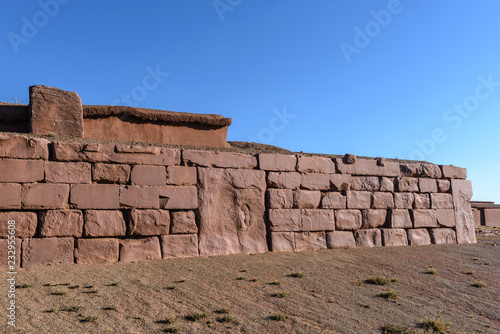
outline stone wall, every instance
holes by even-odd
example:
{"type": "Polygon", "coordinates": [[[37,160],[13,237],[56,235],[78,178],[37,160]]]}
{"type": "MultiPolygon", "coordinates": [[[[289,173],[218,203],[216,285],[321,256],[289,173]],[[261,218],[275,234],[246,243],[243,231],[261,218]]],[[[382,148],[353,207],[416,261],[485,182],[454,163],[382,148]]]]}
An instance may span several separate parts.
{"type": "Polygon", "coordinates": [[[8,222],[15,221],[19,263],[24,267],[72,263],[127,262],[163,258],[262,253],[268,251],[297,251],[355,247],[397,246],[475,242],[474,225],[470,203],[472,189],[464,168],[415,162],[399,162],[382,159],[362,159],[347,155],[343,159],[298,155],[261,154],[252,155],[229,152],[182,150],[162,147],[50,141],[44,139],[5,133],[0,135],[0,264],[7,264],[8,222]]]}
{"type": "Polygon", "coordinates": [[[471,203],[474,218],[475,226],[500,227],[500,205],[493,202],[478,202],[476,201],[471,203]]]}

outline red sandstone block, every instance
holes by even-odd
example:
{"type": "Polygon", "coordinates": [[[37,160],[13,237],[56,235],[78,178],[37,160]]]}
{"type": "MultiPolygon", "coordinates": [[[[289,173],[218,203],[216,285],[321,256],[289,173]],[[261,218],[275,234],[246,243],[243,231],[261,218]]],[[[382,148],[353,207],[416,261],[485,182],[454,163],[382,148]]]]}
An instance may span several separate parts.
{"type": "Polygon", "coordinates": [[[74,263],[74,238],[43,238],[39,239],[24,239],[22,243],[22,266],[24,267],[71,264],[74,263]]]}
{"type": "Polygon", "coordinates": [[[346,196],[338,192],[327,192],[322,199],[321,204],[321,208],[328,209],[345,209],[346,207],[346,196]]]}
{"type": "Polygon", "coordinates": [[[292,232],[272,232],[271,235],[271,251],[274,252],[293,252],[295,249],[295,234],[292,232]]]}
{"type": "Polygon", "coordinates": [[[79,210],[50,210],[43,212],[40,216],[40,237],[62,237],[66,236],[71,237],[81,237],[83,232],[83,213],[79,210]]]}
{"type": "Polygon", "coordinates": [[[160,204],[162,209],[182,209],[180,210],[197,209],[198,207],[198,191],[196,186],[163,186],[159,188],[160,204]]]}
{"type": "Polygon", "coordinates": [[[118,209],[120,205],[119,200],[119,185],[97,184],[83,184],[81,185],[74,185],[71,187],[70,202],[75,208],[82,209],[118,209]]]}
{"type": "Polygon", "coordinates": [[[0,159],[0,182],[32,182],[43,181],[45,176],[44,173],[44,161],[38,160],[5,159],[0,159]]]}
{"type": "Polygon", "coordinates": [[[387,210],[362,210],[362,228],[368,229],[369,228],[376,228],[382,226],[386,223],[387,214],[387,210]]]}
{"type": "Polygon", "coordinates": [[[270,188],[298,189],[301,184],[301,175],[296,172],[269,172],[267,178],[267,186],[270,188]]]}
{"type": "Polygon", "coordinates": [[[405,229],[383,229],[382,231],[383,243],[384,246],[407,246],[408,244],[408,240],[407,233],[405,229]]]}
{"type": "Polygon", "coordinates": [[[176,185],[180,186],[191,185],[197,185],[197,168],[193,167],[175,166],[167,166],[167,185],[176,185]]]}
{"type": "Polygon", "coordinates": [[[377,191],[380,189],[380,185],[379,178],[375,176],[355,176],[357,177],[352,177],[352,180],[351,189],[355,191],[377,191]]]}
{"type": "Polygon", "coordinates": [[[362,216],[361,211],[357,210],[335,210],[336,230],[356,230],[362,227],[362,216]]]}
{"type": "Polygon", "coordinates": [[[91,164],[82,162],[57,162],[49,161],[45,163],[45,174],[46,182],[53,183],[91,183],[91,164]]]}
{"type": "Polygon", "coordinates": [[[400,177],[396,179],[397,191],[402,192],[419,192],[418,181],[420,179],[416,178],[404,177],[400,177]]]}
{"type": "Polygon", "coordinates": [[[352,209],[369,209],[371,206],[371,192],[361,191],[348,191],[347,194],[347,208],[352,209]]]}
{"type": "Polygon", "coordinates": [[[421,228],[426,227],[424,228],[438,227],[437,219],[435,210],[413,210],[413,215],[414,227],[417,228],[421,228]]]}
{"type": "Polygon", "coordinates": [[[266,194],[267,196],[267,200],[268,208],[273,209],[291,209],[294,203],[293,192],[291,189],[268,189],[266,194]]]}
{"type": "Polygon", "coordinates": [[[269,209],[269,218],[270,230],[273,232],[291,232],[300,230],[302,215],[301,210],[295,209],[285,209],[281,210],[273,209],[269,209]]]}
{"type": "Polygon", "coordinates": [[[488,208],[484,210],[485,226],[493,227],[497,226],[496,227],[500,226],[500,209],[492,209],[488,208]]]}
{"type": "Polygon", "coordinates": [[[397,209],[409,209],[413,208],[414,200],[415,198],[413,193],[394,193],[394,202],[395,206],[393,206],[397,209]]]}
{"type": "Polygon", "coordinates": [[[162,235],[161,237],[162,255],[163,259],[174,258],[182,258],[199,256],[198,242],[198,238],[196,234],[188,234],[186,235],[162,235]]]}
{"type": "Polygon", "coordinates": [[[317,250],[326,249],[326,241],[325,232],[304,232],[300,233],[295,233],[295,251],[312,251],[317,250]]]}
{"type": "Polygon", "coordinates": [[[15,231],[15,238],[27,238],[32,237],[35,235],[37,227],[37,214],[33,212],[10,211],[12,212],[0,212],[0,238],[6,238],[11,235],[12,235],[9,231],[9,221],[14,221],[15,231]]]}
{"type": "Polygon", "coordinates": [[[472,213],[470,201],[473,194],[471,180],[465,180],[451,179],[451,186],[455,216],[455,220],[456,224],[455,229],[457,237],[457,241],[459,244],[468,243],[477,243],[476,238],[474,220],[472,213]]]}
{"type": "Polygon", "coordinates": [[[198,228],[196,224],[195,213],[192,211],[174,211],[170,213],[171,215],[170,234],[194,234],[198,233],[198,228]]]}
{"type": "Polygon", "coordinates": [[[298,155],[297,171],[304,173],[321,173],[330,174],[335,173],[335,166],[332,160],[328,158],[321,157],[299,156],[298,155]]]}
{"type": "Polygon", "coordinates": [[[124,207],[137,208],[159,208],[160,203],[159,200],[159,194],[158,187],[154,186],[146,186],[128,185],[120,186],[120,206],[124,207]]]}
{"type": "Polygon", "coordinates": [[[302,209],[301,212],[301,222],[298,231],[331,231],[335,230],[335,219],[334,210],[322,209],[302,209]]]}
{"type": "Polygon", "coordinates": [[[132,169],[131,176],[131,183],[134,185],[152,185],[152,186],[156,185],[161,186],[166,184],[166,167],[162,166],[135,165],[132,169]]]}
{"type": "Polygon", "coordinates": [[[443,193],[447,193],[450,189],[450,181],[448,180],[437,180],[438,192],[443,193]]]}
{"type": "Polygon", "coordinates": [[[409,177],[424,177],[428,178],[437,179],[441,178],[442,176],[441,168],[437,165],[432,164],[428,163],[400,163],[401,175],[409,177]]]}
{"type": "Polygon", "coordinates": [[[434,193],[438,192],[437,181],[438,180],[425,178],[420,178],[419,181],[419,186],[420,192],[425,193],[434,193]]]}
{"type": "Polygon", "coordinates": [[[293,191],[293,204],[294,208],[305,209],[315,209],[319,206],[321,198],[321,192],[319,191],[299,190],[293,191]]]}
{"type": "Polygon", "coordinates": [[[482,226],[481,225],[481,210],[479,209],[472,208],[472,215],[473,213],[474,223],[476,227],[482,226]]]}
{"type": "Polygon", "coordinates": [[[126,227],[122,212],[118,211],[100,210],[86,210],[84,217],[85,221],[84,226],[84,236],[89,237],[102,237],[125,236],[126,232],[126,227]]]}
{"type": "Polygon", "coordinates": [[[390,216],[388,219],[389,225],[389,227],[394,228],[412,228],[413,224],[410,215],[409,210],[403,209],[396,209],[392,210],[389,210],[390,216]]]}
{"type": "Polygon", "coordinates": [[[328,174],[312,173],[308,173],[306,174],[302,174],[301,177],[301,186],[303,189],[312,190],[329,190],[330,188],[330,175],[328,174]]]}
{"type": "Polygon", "coordinates": [[[454,230],[450,228],[439,228],[435,229],[431,229],[429,235],[430,233],[431,240],[433,244],[453,244],[457,243],[456,238],[456,234],[454,230]]]}
{"type": "Polygon", "coordinates": [[[455,213],[453,209],[437,209],[436,211],[435,209],[436,218],[439,225],[439,226],[450,227],[454,227],[456,226],[455,221],[455,213]]]}
{"type": "Polygon", "coordinates": [[[297,157],[293,155],[271,154],[259,154],[259,168],[263,170],[270,171],[296,171],[297,157]]]}
{"type": "Polygon", "coordinates": [[[77,247],[75,250],[75,258],[77,264],[104,263],[113,263],[118,261],[119,257],[119,239],[103,238],[94,238],[92,239],[77,239],[77,247]]]}
{"type": "Polygon", "coordinates": [[[415,195],[414,193],[414,208],[417,209],[430,209],[430,198],[429,194],[420,194],[416,193],[415,195]]]}
{"type": "Polygon", "coordinates": [[[383,166],[374,159],[356,159],[355,163],[351,164],[345,164],[341,158],[335,158],[335,163],[339,172],[342,174],[360,175],[371,176],[400,176],[400,170],[399,163],[395,162],[391,162],[385,161],[383,166]]]}
{"type": "Polygon", "coordinates": [[[21,185],[16,183],[0,183],[0,209],[21,209],[21,185]]]}
{"type": "Polygon", "coordinates": [[[21,264],[21,248],[22,240],[17,238],[13,240],[4,239],[0,239],[0,267],[2,270],[6,268],[5,272],[10,271],[16,271],[11,269],[10,270],[10,265],[15,266],[15,268],[19,268],[21,264]]]}
{"type": "Polygon", "coordinates": [[[356,243],[354,237],[353,232],[349,231],[335,231],[333,232],[327,232],[326,235],[327,246],[329,249],[344,248],[356,248],[356,243]]]}
{"type": "Polygon", "coordinates": [[[380,183],[380,191],[385,192],[394,192],[394,183],[395,179],[392,178],[382,177],[380,183]]]}
{"type": "Polygon", "coordinates": [[[121,247],[120,248],[120,262],[136,262],[146,260],[150,260],[161,259],[162,257],[160,246],[160,243],[158,237],[149,237],[151,238],[139,239],[132,239],[120,240],[121,247]]]}
{"type": "Polygon", "coordinates": [[[381,231],[378,229],[366,229],[362,230],[359,230],[354,232],[355,236],[356,246],[359,247],[378,247],[382,246],[381,231]]]}
{"type": "Polygon", "coordinates": [[[409,245],[427,245],[431,244],[431,241],[430,236],[426,228],[421,228],[419,229],[410,229],[407,231],[409,243],[409,245]]]}
{"type": "Polygon", "coordinates": [[[113,164],[95,163],[92,168],[92,175],[93,181],[100,183],[111,183],[124,184],[128,183],[130,175],[131,168],[129,165],[119,164],[113,164]]]}
{"type": "Polygon", "coordinates": [[[390,209],[394,208],[394,198],[392,193],[384,192],[375,192],[373,193],[372,194],[372,208],[379,209],[390,209]]]}
{"type": "Polygon", "coordinates": [[[0,133],[0,157],[4,157],[22,159],[39,159],[48,160],[49,154],[49,141],[45,139],[32,137],[10,133],[0,133]]]}
{"type": "Polygon", "coordinates": [[[346,191],[351,189],[352,180],[352,176],[348,174],[330,174],[330,186],[331,190],[340,191],[346,191]]]}
{"type": "Polygon", "coordinates": [[[456,167],[454,166],[444,165],[440,167],[442,167],[443,175],[444,178],[457,179],[466,179],[467,177],[467,170],[464,168],[456,167]]]}
{"type": "Polygon", "coordinates": [[[26,183],[22,187],[22,206],[26,209],[64,209],[68,207],[69,185],[65,184],[26,183]]]}
{"type": "Polygon", "coordinates": [[[155,235],[168,234],[170,229],[170,215],[168,211],[164,210],[142,210],[132,209],[129,216],[128,223],[128,228],[127,235],[142,236],[151,236],[155,235]]]}
{"type": "Polygon", "coordinates": [[[249,169],[253,169],[257,167],[257,160],[255,156],[245,154],[230,152],[199,151],[195,150],[182,150],[182,160],[185,165],[190,166],[206,167],[229,168],[249,169]]]}
{"type": "Polygon", "coordinates": [[[441,193],[432,193],[431,196],[431,200],[432,208],[435,209],[453,209],[453,199],[451,194],[441,193]]]}

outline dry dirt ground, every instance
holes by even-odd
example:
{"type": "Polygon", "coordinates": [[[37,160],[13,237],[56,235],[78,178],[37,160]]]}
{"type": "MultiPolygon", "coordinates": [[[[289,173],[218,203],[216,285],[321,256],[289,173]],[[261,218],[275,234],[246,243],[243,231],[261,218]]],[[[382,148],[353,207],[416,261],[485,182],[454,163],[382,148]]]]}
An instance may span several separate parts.
{"type": "MultiPolygon", "coordinates": [[[[422,319],[440,317],[442,321],[451,323],[449,330],[453,333],[500,333],[500,236],[481,233],[478,245],[435,245],[392,248],[332,250],[313,252],[274,254],[270,253],[250,256],[239,255],[139,262],[135,264],[101,264],[61,266],[18,270],[16,295],[17,309],[15,331],[8,326],[6,316],[2,316],[0,332],[25,333],[296,333],[382,333],[381,326],[390,324],[407,326],[416,331],[422,319]],[[369,284],[366,279],[381,275],[395,280],[386,285],[369,284]],[[397,291],[400,295],[395,299],[386,299],[377,295],[389,290],[397,291]],[[272,315],[282,315],[282,321],[270,319],[272,315]],[[483,282],[486,287],[474,287],[473,282],[483,282]],[[303,273],[304,277],[291,277],[291,273],[303,273]]],[[[1,311],[6,315],[7,299],[6,274],[3,270],[1,288],[1,311]]]]}

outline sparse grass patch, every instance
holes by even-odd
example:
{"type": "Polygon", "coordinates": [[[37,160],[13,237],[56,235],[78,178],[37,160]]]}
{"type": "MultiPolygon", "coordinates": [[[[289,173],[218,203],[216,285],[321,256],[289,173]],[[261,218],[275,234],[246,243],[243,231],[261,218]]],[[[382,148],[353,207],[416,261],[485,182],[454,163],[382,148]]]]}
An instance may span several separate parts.
{"type": "Polygon", "coordinates": [[[483,264],[486,265],[488,266],[492,264],[490,262],[486,262],[486,263],[483,264]]]}
{"type": "Polygon", "coordinates": [[[334,298],[332,297],[326,300],[328,301],[326,302],[331,303],[337,303],[337,300],[334,298]]]}
{"type": "Polygon", "coordinates": [[[229,323],[238,324],[238,321],[234,318],[229,315],[223,315],[225,316],[218,317],[217,320],[218,322],[225,323],[229,323]]]}
{"type": "Polygon", "coordinates": [[[390,300],[396,300],[399,296],[399,292],[394,290],[390,290],[383,292],[377,295],[380,297],[390,300]]]}
{"type": "Polygon", "coordinates": [[[393,324],[389,324],[381,327],[382,333],[383,334],[412,334],[416,332],[406,326],[397,325],[393,324]]]}
{"type": "Polygon", "coordinates": [[[166,333],[180,333],[180,328],[176,327],[170,327],[166,329],[163,331],[166,333]]]}
{"type": "Polygon", "coordinates": [[[384,276],[373,276],[367,279],[366,278],[366,283],[371,284],[385,286],[383,285],[388,285],[390,282],[390,280],[384,276]]]}
{"type": "Polygon", "coordinates": [[[484,288],[486,287],[486,283],[481,281],[475,281],[471,284],[473,287],[480,288],[484,288]]]}
{"type": "Polygon", "coordinates": [[[27,283],[22,283],[24,284],[17,285],[14,287],[22,289],[29,288],[33,286],[33,284],[27,283]]]}
{"type": "Polygon", "coordinates": [[[80,288],[80,285],[76,284],[77,285],[70,286],[67,288],[72,289],[76,289],[80,288]]]}
{"type": "Polygon", "coordinates": [[[110,304],[112,305],[109,305],[103,308],[103,310],[109,310],[116,311],[117,307],[115,304],[110,304]]]}
{"type": "Polygon", "coordinates": [[[243,273],[249,272],[245,269],[241,270],[239,271],[243,273]]]}
{"type": "Polygon", "coordinates": [[[300,278],[306,277],[306,274],[303,272],[293,272],[288,275],[289,277],[300,278]]]}
{"type": "Polygon", "coordinates": [[[246,278],[242,276],[241,276],[236,279],[238,280],[246,280],[246,278]]]}
{"type": "Polygon", "coordinates": [[[432,267],[428,267],[426,270],[426,273],[431,275],[435,275],[437,274],[437,270],[436,269],[432,267]]]}
{"type": "Polygon", "coordinates": [[[217,310],[216,309],[215,313],[222,314],[229,314],[230,312],[230,310],[226,308],[221,308],[217,310]]]}
{"type": "Polygon", "coordinates": [[[421,321],[420,322],[420,326],[429,331],[433,331],[431,332],[436,333],[442,334],[447,333],[451,324],[452,323],[447,323],[442,320],[442,319],[438,318],[430,319],[428,318],[421,321]]]}
{"type": "Polygon", "coordinates": [[[473,261],[478,261],[480,259],[476,257],[475,258],[474,256],[473,261]]]}
{"type": "Polygon", "coordinates": [[[358,305],[362,308],[370,309],[372,307],[370,305],[361,303],[358,305]]]}
{"type": "Polygon", "coordinates": [[[118,287],[120,284],[120,282],[114,282],[110,284],[109,285],[109,286],[113,286],[118,287]]]}
{"type": "Polygon", "coordinates": [[[396,277],[391,277],[390,280],[391,282],[395,283],[399,282],[399,279],[396,277]]]}
{"type": "Polygon", "coordinates": [[[71,312],[77,312],[86,308],[80,305],[73,305],[71,306],[70,307],[66,309],[66,311],[71,312]]]}
{"type": "Polygon", "coordinates": [[[87,317],[82,320],[82,322],[95,322],[98,318],[98,317],[94,315],[91,315],[87,317]]]}
{"type": "Polygon", "coordinates": [[[259,277],[255,277],[251,279],[248,281],[255,282],[256,282],[260,280],[260,278],[259,277]]]}
{"type": "Polygon", "coordinates": [[[94,288],[94,285],[85,285],[84,288],[86,288],[90,289],[94,288]]]}
{"type": "Polygon", "coordinates": [[[203,319],[207,317],[206,313],[200,313],[194,312],[185,316],[185,319],[193,322],[198,321],[203,319]]]}
{"type": "Polygon", "coordinates": [[[177,319],[176,315],[170,315],[170,316],[166,318],[163,320],[158,321],[158,323],[166,324],[171,325],[175,323],[177,319]]]}
{"type": "Polygon", "coordinates": [[[281,282],[279,281],[273,281],[268,284],[273,285],[280,286],[281,284],[281,282]]]}
{"type": "Polygon", "coordinates": [[[84,293],[92,294],[96,294],[100,291],[98,289],[94,288],[93,288],[89,290],[84,293]]]}
{"type": "Polygon", "coordinates": [[[467,271],[466,274],[469,275],[474,276],[475,275],[475,271],[471,270],[472,271],[467,271]]]}
{"type": "Polygon", "coordinates": [[[50,294],[52,295],[63,296],[67,294],[68,292],[65,290],[57,290],[59,291],[55,291],[50,294]]]}
{"type": "Polygon", "coordinates": [[[360,281],[353,281],[349,283],[352,285],[357,286],[361,286],[364,284],[360,281]]]}
{"type": "Polygon", "coordinates": [[[175,290],[176,288],[176,286],[174,285],[172,285],[167,287],[164,289],[171,290],[175,290]]]}
{"type": "Polygon", "coordinates": [[[56,308],[52,308],[45,311],[47,313],[54,313],[58,312],[58,309],[56,308]]]}
{"type": "Polygon", "coordinates": [[[281,292],[276,292],[270,295],[273,297],[281,298],[285,298],[287,297],[287,293],[283,291],[279,291],[281,292]]]}
{"type": "Polygon", "coordinates": [[[271,320],[278,321],[285,321],[287,318],[287,316],[281,313],[275,313],[269,316],[270,321],[271,320]]]}

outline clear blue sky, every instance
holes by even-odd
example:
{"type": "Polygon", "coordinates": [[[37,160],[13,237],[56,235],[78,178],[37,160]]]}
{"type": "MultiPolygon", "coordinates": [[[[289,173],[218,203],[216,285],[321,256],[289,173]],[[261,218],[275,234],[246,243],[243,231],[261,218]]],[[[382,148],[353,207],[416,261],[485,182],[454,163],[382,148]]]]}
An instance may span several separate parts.
{"type": "Polygon", "coordinates": [[[41,84],[77,92],[85,104],[119,104],[188,112],[221,114],[234,120],[228,135],[229,140],[263,142],[296,151],[419,159],[441,164],[452,164],[467,168],[475,191],[474,199],[500,202],[499,153],[500,125],[500,2],[495,0],[475,1],[425,1],[239,0],[87,1],[67,0],[4,1],[0,15],[1,84],[0,98],[28,100],[28,85],[41,84]]]}

